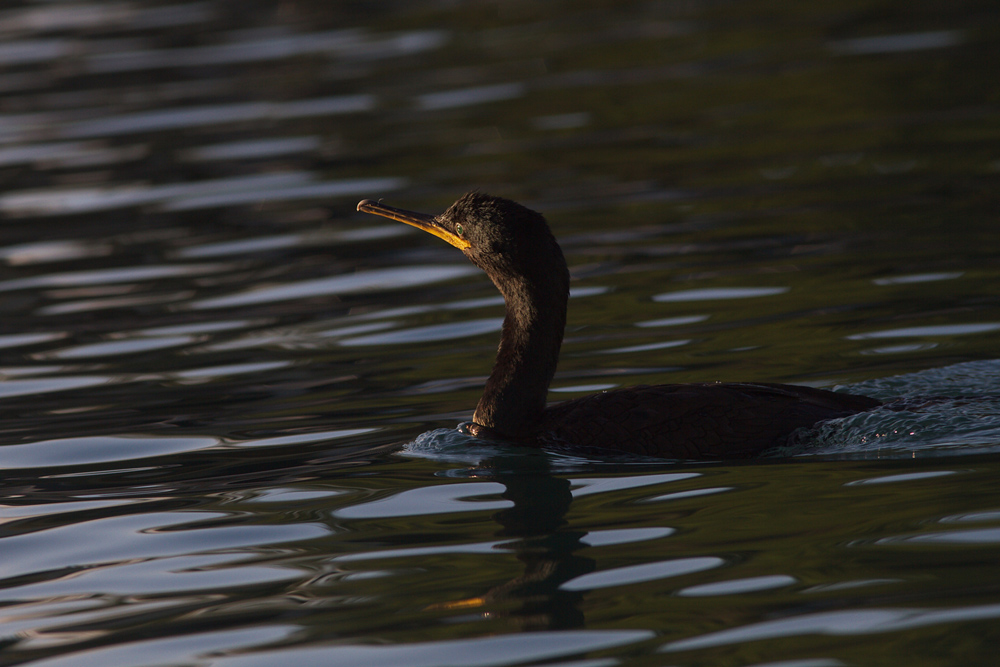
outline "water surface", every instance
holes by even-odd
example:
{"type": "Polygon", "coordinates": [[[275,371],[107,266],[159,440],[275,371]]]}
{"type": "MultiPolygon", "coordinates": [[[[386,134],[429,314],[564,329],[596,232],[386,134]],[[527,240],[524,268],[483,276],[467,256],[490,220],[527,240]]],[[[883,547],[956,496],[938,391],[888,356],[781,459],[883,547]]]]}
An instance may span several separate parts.
{"type": "Polygon", "coordinates": [[[930,5],[751,3],[252,3],[207,2],[13,3],[0,10],[0,217],[0,656],[5,664],[58,665],[660,665],[992,665],[1000,607],[1000,393],[997,207],[1000,13],[988,1],[930,5]],[[566,340],[551,398],[557,400],[636,383],[735,380],[790,382],[870,394],[893,407],[829,423],[763,460],[735,465],[573,456],[474,442],[453,429],[471,414],[496,349],[503,302],[487,279],[439,239],[354,211],[361,197],[434,213],[473,188],[517,199],[545,213],[566,254],[573,278],[566,340]]]}

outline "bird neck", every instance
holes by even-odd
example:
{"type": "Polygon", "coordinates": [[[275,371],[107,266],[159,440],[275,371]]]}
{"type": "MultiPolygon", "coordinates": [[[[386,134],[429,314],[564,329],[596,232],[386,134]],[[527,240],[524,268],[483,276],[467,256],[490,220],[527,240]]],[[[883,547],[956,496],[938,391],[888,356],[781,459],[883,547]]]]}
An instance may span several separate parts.
{"type": "Polygon", "coordinates": [[[530,434],[545,408],[547,391],[555,372],[565,327],[569,276],[563,260],[556,266],[549,265],[542,276],[491,277],[504,297],[506,309],[496,361],[472,420],[503,437],[524,437],[530,434]]]}

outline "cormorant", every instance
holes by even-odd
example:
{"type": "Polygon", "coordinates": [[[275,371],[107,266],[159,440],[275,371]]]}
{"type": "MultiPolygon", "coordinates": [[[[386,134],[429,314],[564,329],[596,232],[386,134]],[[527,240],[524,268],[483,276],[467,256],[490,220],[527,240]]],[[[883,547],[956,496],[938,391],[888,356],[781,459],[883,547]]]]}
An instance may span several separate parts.
{"type": "Polygon", "coordinates": [[[434,216],[391,207],[372,200],[361,200],[356,209],[402,222],[432,234],[461,249],[468,259],[487,274],[504,297],[506,309],[496,361],[467,431],[475,436],[571,450],[609,449],[649,456],[686,459],[721,459],[749,457],[785,443],[797,429],[872,409],[882,404],[873,398],[800,386],[769,383],[702,383],[628,387],[579,398],[546,407],[546,395],[555,371],[564,332],[570,277],[563,254],[542,215],[513,201],[473,191],[461,197],[442,214],[434,216]]]}

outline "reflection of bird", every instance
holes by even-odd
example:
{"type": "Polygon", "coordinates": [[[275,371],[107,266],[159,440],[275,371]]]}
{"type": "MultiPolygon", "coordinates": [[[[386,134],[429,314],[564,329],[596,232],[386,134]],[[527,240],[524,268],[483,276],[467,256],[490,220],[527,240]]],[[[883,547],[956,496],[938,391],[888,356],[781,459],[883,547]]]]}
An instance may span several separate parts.
{"type": "Polygon", "coordinates": [[[555,371],[565,325],[570,276],[562,253],[542,215],[512,201],[479,193],[468,193],[438,216],[414,213],[366,199],[358,204],[358,210],[407,223],[441,238],[456,247],[489,276],[505,298],[506,311],[496,362],[467,431],[477,436],[513,440],[536,446],[551,445],[572,449],[603,448],[669,458],[744,458],[785,443],[795,429],[871,409],[881,404],[876,399],[798,386],[767,383],[720,383],[638,386],[605,392],[546,407],[546,393],[555,371]]]}

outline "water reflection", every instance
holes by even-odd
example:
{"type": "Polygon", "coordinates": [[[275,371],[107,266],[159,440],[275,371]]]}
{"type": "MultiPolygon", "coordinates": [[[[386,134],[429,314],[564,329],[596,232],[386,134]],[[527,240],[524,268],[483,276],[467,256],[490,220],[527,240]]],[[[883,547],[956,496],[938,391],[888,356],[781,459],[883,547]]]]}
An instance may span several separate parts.
{"type": "Polygon", "coordinates": [[[338,181],[316,182],[310,172],[278,172],[217,179],[209,179],[188,183],[175,183],[160,185],[130,185],[24,191],[9,192],[0,196],[0,212],[17,217],[46,216],[89,213],[137,206],[156,205],[166,211],[185,211],[267,201],[278,201],[358,195],[373,191],[389,191],[402,187],[406,181],[397,178],[349,179],[338,181]]]}
{"type": "Polygon", "coordinates": [[[654,343],[644,344],[607,349],[604,352],[608,354],[619,354],[668,349],[683,346],[691,343],[691,340],[675,340],[671,341],[665,341],[654,343]]]}
{"type": "Polygon", "coordinates": [[[25,146],[13,146],[0,148],[0,167],[28,165],[38,169],[62,169],[111,165],[138,160],[147,156],[149,151],[148,146],[140,144],[129,146],[112,147],[96,141],[87,142],[69,142],[37,143],[25,146]]]}
{"type": "MultiPolygon", "coordinates": [[[[259,159],[313,152],[319,149],[323,143],[320,136],[305,136],[303,137],[289,137],[269,139],[259,139],[208,145],[185,150],[180,153],[180,157],[185,160],[196,162],[259,159]]],[[[2,152],[0,152],[0,162],[2,162],[2,152]]]]}
{"type": "Polygon", "coordinates": [[[212,2],[186,2],[156,6],[128,5],[113,3],[83,3],[70,5],[50,6],[28,6],[5,10],[1,13],[3,30],[8,33],[80,30],[99,28],[127,28],[140,29],[180,27],[205,21],[214,17],[216,10],[212,2]]]}
{"type": "MultiPolygon", "coordinates": [[[[215,661],[221,667],[263,667],[282,660],[293,660],[300,664],[321,664],[333,667],[379,667],[386,664],[405,664],[411,667],[437,667],[441,665],[458,664],[470,667],[492,667],[499,657],[510,663],[531,663],[571,657],[587,652],[606,650],[638,643],[651,639],[655,633],[635,630],[604,630],[583,632],[565,631],[537,632],[515,636],[502,636],[442,641],[418,642],[402,646],[343,645],[334,647],[300,648],[291,650],[253,653],[248,655],[228,657],[215,661]]],[[[588,667],[608,667],[615,663],[600,660],[577,663],[588,667]]]]}
{"type": "Polygon", "coordinates": [[[5,348],[14,348],[34,345],[42,343],[61,339],[66,337],[66,332],[53,332],[47,333],[39,332],[37,333],[15,334],[0,335],[0,349],[5,348]]]}
{"type": "MultiPolygon", "coordinates": [[[[61,315],[144,306],[177,302],[190,299],[194,293],[190,291],[182,291],[156,294],[150,294],[92,299],[82,299],[45,306],[36,310],[35,314],[42,316],[48,316],[61,315]]],[[[68,295],[63,294],[49,293],[52,298],[64,298],[68,295]]],[[[78,296],[80,292],[75,292],[72,296],[78,296]]]]}
{"type": "Polygon", "coordinates": [[[109,243],[95,242],[88,242],[80,240],[58,240],[27,243],[0,248],[0,259],[12,266],[21,266],[34,264],[100,257],[112,254],[113,246],[109,243]]]}
{"type": "Polygon", "coordinates": [[[0,465],[5,468],[34,468],[54,466],[68,466],[99,463],[109,463],[197,450],[218,445],[217,439],[201,437],[83,437],[26,443],[16,445],[10,444],[0,447],[0,465]]]}
{"type": "Polygon", "coordinates": [[[159,280],[167,278],[203,275],[231,270],[232,265],[224,264],[186,264],[184,265],[150,265],[45,274],[30,277],[0,281],[0,292],[38,288],[61,287],[77,287],[83,285],[105,285],[159,280]]]}
{"type": "Polygon", "coordinates": [[[889,338],[972,335],[1000,330],[1000,322],[985,322],[981,323],[973,323],[933,325],[899,328],[848,335],[848,340],[863,340],[889,338]]]}
{"type": "Polygon", "coordinates": [[[68,123],[58,131],[58,136],[69,139],[108,137],[172,130],[187,129],[238,122],[288,120],[311,117],[364,112],[372,109],[375,104],[374,97],[367,95],[348,95],[283,102],[259,102],[224,104],[139,112],[68,123]]]}
{"type": "Polygon", "coordinates": [[[0,385],[0,396],[7,398],[21,396],[59,392],[102,385],[113,382],[114,378],[109,376],[93,375],[76,375],[67,377],[51,378],[21,379],[4,378],[0,385]]]}
{"type": "Polygon", "coordinates": [[[796,578],[786,575],[767,575],[764,576],[724,581],[688,587],[678,591],[676,595],[690,597],[698,597],[732,595],[769,590],[793,585],[799,582],[796,578]]]}
{"type": "Polygon", "coordinates": [[[232,33],[222,36],[228,43],[199,47],[130,51],[94,55],[86,59],[85,66],[92,73],[106,73],[181,67],[203,67],[207,65],[230,65],[283,59],[312,54],[370,59],[377,59],[411,55],[438,48],[449,38],[447,32],[432,30],[414,31],[396,35],[373,37],[358,29],[352,28],[322,32],[295,34],[261,35],[259,31],[248,31],[244,34],[232,33]]]}
{"type": "Polygon", "coordinates": [[[724,287],[722,288],[705,288],[686,290],[661,294],[653,296],[653,300],[657,302],[678,302],[752,298],[778,295],[786,292],[790,289],[786,287],[724,287]]]}
{"type": "Polygon", "coordinates": [[[894,608],[824,612],[799,616],[795,618],[759,623],[665,644],[662,650],[668,652],[682,651],[776,638],[786,638],[814,634],[838,636],[853,636],[886,633],[964,621],[1000,619],[1000,605],[984,605],[953,609],[920,609],[894,608]]]}
{"type": "Polygon", "coordinates": [[[407,228],[399,225],[391,226],[385,225],[357,230],[308,232],[310,233],[261,236],[245,239],[196,244],[181,248],[176,251],[176,256],[180,258],[196,258],[215,257],[260,252],[270,252],[287,248],[329,245],[382,240],[409,234],[407,228]]]}
{"type": "Polygon", "coordinates": [[[388,345],[394,344],[420,343],[445,340],[464,339],[483,334],[500,331],[503,318],[487,318],[478,320],[471,320],[453,324],[434,325],[405,329],[384,333],[375,333],[362,336],[347,337],[340,340],[340,345],[347,346],[388,345]]]}
{"type": "Polygon", "coordinates": [[[964,272],[943,272],[939,273],[929,273],[902,275],[877,279],[873,280],[874,284],[882,286],[891,285],[901,285],[917,283],[942,281],[956,279],[964,275],[964,272]]]}
{"type": "Polygon", "coordinates": [[[424,94],[419,96],[416,101],[419,108],[426,110],[436,110],[463,107],[497,101],[512,99],[523,96],[526,92],[525,86],[520,83],[509,83],[424,94]]]}
{"type": "Polygon", "coordinates": [[[430,284],[476,273],[478,270],[471,266],[453,265],[424,265],[411,267],[399,267],[361,272],[354,274],[333,276],[265,288],[260,287],[228,296],[201,299],[190,302],[189,307],[197,310],[236,307],[328,295],[339,295],[363,292],[395,290],[430,284]]]}
{"type": "Polygon", "coordinates": [[[697,473],[652,474],[647,476],[567,479],[553,475],[546,457],[518,458],[502,456],[479,461],[474,474],[492,481],[465,481],[433,486],[426,486],[343,507],[334,513],[338,518],[356,521],[384,520],[393,517],[449,514],[499,510],[491,517],[500,527],[493,540],[357,552],[336,557],[337,562],[351,563],[392,559],[418,559],[452,554],[515,555],[525,568],[522,574],[472,598],[434,603],[434,609],[456,613],[476,612],[484,617],[517,619],[519,627],[542,629],[579,627],[585,622],[581,608],[583,591],[680,576],[719,567],[726,561],[714,556],[660,560],[656,562],[597,571],[597,562],[576,552],[660,540],[675,534],[675,529],[664,526],[582,531],[567,528],[567,514],[576,498],[672,483],[700,477],[697,473]]]}
{"type": "Polygon", "coordinates": [[[559,661],[590,666],[654,662],[659,646],[691,663],[860,665],[873,654],[904,665],[939,654],[964,664],[988,664],[996,650],[985,638],[996,622],[998,424],[994,228],[996,29],[992,10],[847,7],[835,15],[802,5],[634,3],[501,5],[491,12],[476,3],[294,3],[138,2],[21,3],[0,9],[0,214],[3,218],[0,352],[4,658],[33,665],[188,664],[512,664],[559,661]],[[594,391],[625,384],[730,378],[832,384],[896,401],[891,408],[827,426],[791,457],[737,466],[594,459],[446,439],[478,395],[503,302],[471,267],[397,227],[353,220],[354,196],[395,195],[431,211],[474,186],[538,205],[565,243],[575,298],[558,382],[564,391],[594,391]]]}
{"type": "Polygon", "coordinates": [[[186,345],[198,340],[193,336],[160,336],[149,338],[129,338],[69,347],[51,352],[35,354],[36,358],[76,359],[134,354],[186,345]]]}
{"type": "Polygon", "coordinates": [[[701,557],[661,561],[585,574],[565,582],[559,587],[565,590],[576,591],[635,584],[688,574],[716,568],[726,564],[723,559],[716,557],[701,557]]]}
{"type": "Polygon", "coordinates": [[[955,30],[944,30],[915,33],[877,36],[844,40],[831,42],[829,46],[832,51],[838,54],[851,55],[894,53],[951,47],[960,44],[964,39],[964,32],[955,30]]]}

